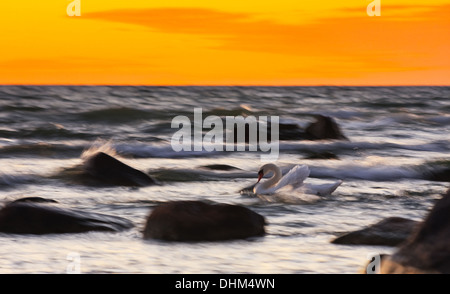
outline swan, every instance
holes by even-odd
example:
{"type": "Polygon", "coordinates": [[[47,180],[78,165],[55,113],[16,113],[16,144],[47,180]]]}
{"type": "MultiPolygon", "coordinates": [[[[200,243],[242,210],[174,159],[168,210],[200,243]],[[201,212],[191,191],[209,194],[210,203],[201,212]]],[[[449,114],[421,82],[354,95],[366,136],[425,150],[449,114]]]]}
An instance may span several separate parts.
{"type": "Polygon", "coordinates": [[[319,184],[315,185],[303,182],[309,176],[310,172],[308,165],[296,165],[283,176],[281,170],[276,164],[269,163],[262,166],[259,171],[257,183],[252,190],[256,194],[272,194],[284,187],[290,186],[293,190],[299,190],[306,194],[312,194],[321,196],[328,195],[335,191],[342,182],[342,179],[333,183],[319,184]],[[268,174],[273,172],[273,176],[264,182],[260,182],[264,175],[268,174]]]}

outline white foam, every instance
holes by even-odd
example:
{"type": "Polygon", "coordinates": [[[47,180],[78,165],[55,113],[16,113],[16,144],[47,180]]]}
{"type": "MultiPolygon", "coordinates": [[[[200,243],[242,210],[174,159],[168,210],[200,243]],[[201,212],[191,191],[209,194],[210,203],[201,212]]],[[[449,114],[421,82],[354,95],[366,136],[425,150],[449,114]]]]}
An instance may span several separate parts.
{"type": "Polygon", "coordinates": [[[290,142],[288,141],[280,142],[280,151],[298,150],[301,151],[328,151],[351,150],[363,149],[372,150],[400,149],[407,150],[419,151],[442,152],[447,151],[450,147],[450,141],[444,140],[424,143],[410,144],[403,144],[391,142],[387,140],[382,142],[360,141],[310,141],[290,142]]]}
{"type": "Polygon", "coordinates": [[[139,145],[121,144],[116,144],[115,149],[120,153],[124,153],[133,155],[135,157],[142,157],[171,158],[196,157],[201,156],[205,156],[217,154],[217,152],[209,152],[203,149],[202,151],[175,151],[170,144],[139,145]]]}
{"type": "Polygon", "coordinates": [[[419,179],[423,178],[423,174],[414,167],[404,166],[390,166],[386,165],[372,166],[350,165],[344,165],[337,168],[323,167],[317,167],[311,168],[311,177],[318,177],[322,178],[327,177],[342,179],[354,179],[378,181],[393,181],[401,179],[419,179]]]}

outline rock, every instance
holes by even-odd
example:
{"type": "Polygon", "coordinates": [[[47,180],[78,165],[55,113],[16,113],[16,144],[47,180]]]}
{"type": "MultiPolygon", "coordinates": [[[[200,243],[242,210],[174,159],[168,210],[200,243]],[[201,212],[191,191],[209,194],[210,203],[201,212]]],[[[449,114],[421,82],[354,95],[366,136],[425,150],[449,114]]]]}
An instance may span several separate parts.
{"type": "Polygon", "coordinates": [[[103,184],[125,186],[147,186],[156,184],[156,181],[148,175],[127,165],[113,157],[103,152],[97,152],[85,160],[83,167],[85,174],[97,181],[103,184]]]}
{"type": "Polygon", "coordinates": [[[339,159],[339,157],[335,154],[331,152],[327,151],[319,152],[309,151],[307,155],[303,158],[308,159],[339,159]]]}
{"type": "Polygon", "coordinates": [[[210,170],[217,170],[224,171],[235,170],[239,170],[239,168],[230,165],[222,164],[210,164],[212,165],[208,165],[200,166],[200,168],[202,168],[210,170]]]}
{"type": "Polygon", "coordinates": [[[311,123],[304,129],[296,124],[289,124],[279,123],[279,139],[282,140],[349,140],[343,133],[338,125],[333,118],[327,116],[316,114],[318,115],[314,115],[315,121],[311,123]]]}
{"type": "Polygon", "coordinates": [[[432,170],[428,171],[425,175],[425,179],[432,181],[450,182],[450,168],[442,168],[438,169],[439,168],[432,170]]]}
{"type": "Polygon", "coordinates": [[[307,139],[307,138],[303,129],[298,125],[297,124],[279,123],[279,140],[303,140],[307,139]]]}
{"type": "Polygon", "coordinates": [[[12,202],[23,202],[40,203],[57,203],[57,201],[56,200],[39,197],[25,197],[23,198],[17,199],[12,202]]]}
{"type": "MultiPolygon", "coordinates": [[[[279,140],[324,140],[328,139],[343,140],[348,140],[341,130],[338,124],[330,117],[322,115],[314,115],[315,121],[311,123],[304,129],[297,124],[285,123],[280,122],[278,126],[279,140]]],[[[245,143],[249,143],[250,139],[249,133],[250,129],[249,124],[245,124],[244,129],[244,137],[245,143]]],[[[267,134],[267,141],[271,142],[272,138],[271,133],[271,124],[268,124],[267,134]]],[[[237,143],[238,128],[236,124],[234,127],[234,142],[237,143]]],[[[256,141],[253,143],[259,142],[259,131],[256,137],[256,141]]],[[[258,130],[260,128],[258,122],[258,130]]]]}
{"type": "Polygon", "coordinates": [[[316,121],[307,126],[305,130],[306,135],[309,140],[321,140],[328,139],[349,140],[342,132],[339,126],[335,121],[335,120],[330,117],[321,115],[314,115],[316,121]]]}
{"type": "Polygon", "coordinates": [[[210,204],[200,201],[172,201],[160,205],[155,208],[148,217],[144,231],[144,239],[150,239],[148,238],[170,241],[216,241],[236,239],[243,239],[255,236],[261,236],[265,234],[265,221],[264,217],[247,208],[241,206],[226,204],[210,204]]]}
{"type": "Polygon", "coordinates": [[[72,209],[66,209],[33,203],[26,201],[17,201],[17,200],[4,206],[0,211],[0,232],[4,233],[19,234],[36,234],[38,235],[45,234],[79,233],[91,231],[119,231],[131,228],[133,224],[124,218],[102,214],[86,212],[72,209]]]}
{"type": "Polygon", "coordinates": [[[412,220],[399,217],[389,217],[366,228],[359,230],[347,233],[331,241],[333,244],[356,245],[373,245],[396,246],[404,242],[417,227],[419,222],[412,220]]]}
{"type": "Polygon", "coordinates": [[[380,273],[437,273],[450,274],[450,188],[442,198],[438,200],[418,229],[407,240],[394,254],[382,260],[380,273]]]}

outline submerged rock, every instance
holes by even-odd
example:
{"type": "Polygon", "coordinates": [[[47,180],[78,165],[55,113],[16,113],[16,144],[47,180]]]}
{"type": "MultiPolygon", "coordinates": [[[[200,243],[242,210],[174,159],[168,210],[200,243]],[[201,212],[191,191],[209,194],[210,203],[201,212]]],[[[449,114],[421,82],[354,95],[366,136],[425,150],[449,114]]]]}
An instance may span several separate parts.
{"type": "Polygon", "coordinates": [[[305,135],[306,133],[308,139],[311,140],[337,139],[338,140],[349,140],[343,133],[338,125],[333,118],[327,116],[321,115],[314,115],[316,121],[307,126],[305,130],[305,135]]]}
{"type": "Polygon", "coordinates": [[[120,217],[82,211],[71,209],[65,209],[52,206],[43,205],[29,202],[30,199],[23,201],[19,199],[4,206],[0,211],[0,232],[4,233],[21,234],[35,234],[39,235],[44,234],[81,233],[91,231],[119,231],[131,228],[134,225],[126,219],[120,217]]]}
{"type": "Polygon", "coordinates": [[[389,217],[365,228],[342,235],[331,241],[333,244],[356,245],[373,245],[396,246],[405,241],[418,226],[419,222],[401,217],[389,217]]]}
{"type": "MultiPolygon", "coordinates": [[[[285,123],[279,122],[278,128],[279,140],[348,140],[341,130],[341,129],[334,119],[330,117],[322,115],[313,115],[315,121],[311,123],[304,129],[297,124],[285,123]]],[[[244,137],[245,143],[250,143],[250,129],[249,124],[245,124],[244,129],[244,137]]],[[[269,143],[272,139],[271,134],[271,124],[268,124],[267,135],[267,140],[269,143]]],[[[238,128],[235,124],[234,129],[234,142],[237,143],[238,133],[238,128]]],[[[259,142],[259,132],[254,139],[259,142]]]]}
{"type": "Polygon", "coordinates": [[[242,239],[255,236],[261,236],[265,234],[265,221],[264,217],[249,209],[241,206],[226,204],[210,204],[200,201],[172,201],[160,205],[155,208],[148,217],[144,231],[144,238],[147,239],[151,238],[169,241],[217,241],[235,239],[242,239]]]}
{"type": "Polygon", "coordinates": [[[309,151],[307,155],[306,154],[305,159],[339,159],[339,157],[335,154],[331,152],[327,151],[320,152],[309,151]]]}
{"type": "Polygon", "coordinates": [[[25,197],[23,198],[17,199],[13,201],[13,203],[22,202],[40,203],[57,203],[57,201],[52,199],[45,198],[39,197],[25,197]]]}
{"type": "Polygon", "coordinates": [[[438,200],[418,229],[407,240],[395,253],[382,259],[380,272],[389,274],[396,273],[439,273],[450,274],[450,188],[442,198],[438,200]]]}
{"type": "Polygon", "coordinates": [[[209,165],[204,165],[199,167],[202,168],[210,170],[228,171],[233,170],[239,170],[239,168],[230,165],[224,164],[213,164],[209,165]]]}

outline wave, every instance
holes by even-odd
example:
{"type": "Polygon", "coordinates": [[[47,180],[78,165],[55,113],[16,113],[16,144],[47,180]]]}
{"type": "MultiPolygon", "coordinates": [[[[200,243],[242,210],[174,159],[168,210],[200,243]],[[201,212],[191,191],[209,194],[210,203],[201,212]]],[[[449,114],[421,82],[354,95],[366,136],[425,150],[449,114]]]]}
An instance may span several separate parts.
{"type": "MultiPolygon", "coordinates": [[[[323,179],[339,179],[344,181],[349,180],[359,180],[381,182],[392,182],[406,179],[450,182],[450,159],[443,159],[426,162],[416,165],[388,165],[384,164],[372,166],[353,164],[343,164],[336,166],[325,166],[309,165],[310,171],[310,178],[323,179]]],[[[198,166],[191,168],[163,168],[147,170],[147,173],[161,183],[180,182],[234,181],[238,179],[252,179],[256,181],[255,170],[244,170],[228,166],[224,167],[220,165],[213,165],[211,166],[198,166]]],[[[57,180],[61,180],[67,183],[71,183],[87,185],[99,185],[95,181],[89,182],[84,175],[82,164],[70,167],[63,168],[52,175],[28,174],[0,174],[0,189],[6,189],[21,185],[34,184],[38,183],[42,184],[44,179],[57,180]]],[[[108,141],[106,144],[91,147],[82,153],[81,160],[99,151],[105,152],[121,160],[122,158],[108,141]]],[[[283,173],[286,173],[292,166],[282,166],[283,173]]]]}
{"type": "MultiPolygon", "coordinates": [[[[392,150],[403,150],[433,152],[447,152],[450,148],[450,142],[446,140],[441,140],[428,143],[418,144],[402,144],[387,142],[379,142],[381,143],[360,141],[361,142],[337,141],[303,141],[297,142],[281,141],[279,144],[279,152],[286,153],[297,153],[309,156],[312,154],[329,152],[335,154],[350,152],[369,150],[378,150],[388,152],[392,150]]],[[[175,151],[169,143],[165,142],[157,142],[153,144],[126,144],[118,143],[112,145],[118,153],[127,157],[142,158],[179,158],[225,156],[231,153],[229,151],[207,151],[204,147],[199,151],[194,151],[193,145],[190,150],[175,151]]],[[[250,152],[247,144],[244,151],[237,151],[236,146],[233,152],[250,152]]],[[[263,153],[258,151],[253,153],[258,156],[263,153]]]]}
{"type": "Polygon", "coordinates": [[[90,147],[84,150],[83,151],[80,157],[83,161],[87,159],[93,155],[99,152],[102,152],[116,158],[120,157],[117,152],[115,148],[112,144],[111,140],[107,141],[101,140],[96,140],[90,147]]]}
{"type": "Polygon", "coordinates": [[[139,145],[121,144],[114,144],[115,150],[120,154],[127,157],[140,158],[179,158],[202,157],[206,157],[218,155],[222,153],[216,151],[210,152],[203,149],[200,151],[175,151],[170,144],[139,145]]]}
{"type": "MultiPolygon", "coordinates": [[[[191,109],[187,106],[182,109],[174,109],[172,104],[168,104],[164,106],[160,105],[157,109],[147,108],[149,109],[141,109],[119,106],[93,110],[77,113],[76,117],[82,120],[91,122],[108,123],[118,124],[137,121],[148,120],[154,122],[157,120],[164,120],[165,126],[169,126],[170,130],[170,123],[175,116],[180,115],[184,115],[194,120],[194,105],[191,109]]],[[[253,110],[248,106],[242,105],[240,107],[229,109],[231,108],[215,108],[208,110],[203,108],[202,118],[212,115],[221,116],[236,116],[241,115],[245,116],[253,113],[253,110]]]]}
{"type": "Polygon", "coordinates": [[[0,174],[0,189],[5,189],[12,188],[18,185],[23,185],[37,183],[39,179],[36,175],[28,174],[21,175],[13,174],[0,174]]]}
{"type": "Polygon", "coordinates": [[[447,152],[450,148],[450,142],[447,140],[439,140],[437,141],[420,144],[403,144],[388,142],[378,142],[356,141],[312,141],[290,142],[280,142],[279,151],[304,151],[306,152],[317,151],[325,152],[326,151],[335,152],[351,150],[376,150],[399,149],[416,151],[447,152]]]}
{"type": "Polygon", "coordinates": [[[175,168],[168,169],[164,168],[155,170],[150,170],[148,173],[157,180],[161,182],[179,182],[212,181],[216,181],[233,180],[237,178],[255,178],[255,172],[253,171],[251,172],[238,169],[226,170],[211,170],[207,168],[199,166],[191,169],[173,169],[175,168]]]}
{"type": "Polygon", "coordinates": [[[77,116],[81,119],[86,121],[95,122],[120,123],[130,122],[138,120],[144,120],[153,118],[153,112],[134,108],[124,107],[110,107],[112,108],[107,108],[78,113],[77,116]]]}
{"type": "Polygon", "coordinates": [[[345,126],[348,129],[358,129],[371,130],[389,127],[395,127],[397,128],[401,125],[410,127],[419,125],[426,125],[430,127],[443,126],[450,124],[450,116],[444,113],[421,114],[409,113],[395,113],[386,115],[381,117],[373,117],[374,113],[369,112],[359,111],[355,118],[348,119],[348,117],[344,117],[338,112],[326,112],[326,115],[333,117],[346,119],[345,126]],[[372,117],[369,121],[367,117],[372,117]]]}
{"type": "Polygon", "coordinates": [[[92,133],[76,131],[70,130],[59,124],[46,124],[48,125],[29,128],[31,127],[18,129],[4,128],[0,129],[0,137],[6,138],[21,139],[76,139],[93,139],[101,135],[97,133],[92,133]]]}
{"type": "Polygon", "coordinates": [[[417,165],[410,165],[400,166],[384,165],[374,166],[348,165],[340,166],[336,168],[324,167],[310,167],[311,172],[310,177],[325,178],[349,179],[378,181],[394,181],[406,179],[426,180],[448,182],[450,181],[450,161],[442,160],[444,161],[428,162],[417,165]]]}
{"type": "MultiPolygon", "coordinates": [[[[370,167],[351,165],[335,168],[310,166],[310,178],[323,179],[340,179],[344,181],[349,180],[359,180],[381,182],[393,182],[406,179],[417,180],[431,180],[432,172],[439,170],[428,165],[416,166],[386,166],[370,167]]],[[[219,171],[215,171],[204,169],[201,166],[190,169],[162,168],[148,171],[146,172],[160,183],[183,182],[199,182],[222,181],[235,181],[238,179],[252,179],[256,181],[255,172],[243,170],[219,171]]],[[[0,174],[0,189],[8,189],[13,188],[19,185],[42,184],[44,179],[59,180],[68,183],[74,184],[93,185],[97,187],[98,183],[94,181],[90,182],[82,175],[82,170],[81,166],[72,166],[74,167],[65,168],[51,175],[27,174],[0,174]]],[[[243,184],[242,187],[236,187],[236,193],[239,189],[245,188],[243,184]]],[[[439,180],[449,182],[449,178],[439,180]]],[[[446,174],[448,178],[449,171],[447,169],[446,174]]]]}
{"type": "MultiPolygon", "coordinates": [[[[389,153],[395,150],[404,150],[424,152],[436,152],[446,154],[450,148],[450,142],[447,140],[440,140],[427,143],[411,144],[404,144],[389,142],[345,141],[331,141],[280,141],[278,147],[281,154],[303,154],[305,159],[314,154],[328,153],[337,156],[332,157],[338,159],[339,155],[372,150],[389,153]]],[[[71,158],[77,157],[84,151],[93,146],[99,146],[106,142],[97,140],[92,143],[86,140],[74,142],[73,141],[37,142],[33,142],[17,143],[13,140],[8,139],[4,146],[0,146],[0,157],[19,156],[29,156],[71,158]]],[[[109,148],[114,150],[123,157],[140,158],[187,158],[225,156],[230,155],[231,151],[209,151],[204,148],[204,145],[200,151],[194,151],[193,146],[188,150],[175,151],[166,139],[159,139],[146,143],[137,141],[135,142],[125,143],[109,141],[109,148]]],[[[253,152],[249,151],[248,145],[245,145],[245,151],[237,151],[235,146],[233,153],[247,152],[259,157],[263,153],[259,151],[253,152]]],[[[273,152],[275,147],[268,151],[273,152]]]]}
{"type": "Polygon", "coordinates": [[[48,143],[40,142],[38,143],[27,143],[0,147],[0,157],[9,157],[13,156],[15,157],[20,156],[27,157],[31,156],[59,158],[66,158],[77,157],[81,153],[85,146],[77,145],[71,145],[60,143],[48,143]]]}
{"type": "MultiPolygon", "coordinates": [[[[157,108],[153,108],[154,106],[144,109],[120,106],[109,107],[77,113],[76,116],[81,119],[87,121],[111,123],[121,123],[145,120],[165,119],[169,126],[171,120],[178,115],[184,115],[190,117],[193,121],[195,105],[186,106],[181,109],[174,109],[173,104],[168,104],[166,105],[158,105],[157,108]]],[[[202,118],[212,115],[223,117],[226,116],[245,116],[254,114],[256,110],[249,106],[242,103],[239,107],[230,108],[224,107],[216,107],[212,108],[206,107],[202,109],[202,118]]]]}
{"type": "Polygon", "coordinates": [[[334,169],[329,167],[310,167],[310,177],[323,178],[351,179],[377,181],[394,181],[404,179],[425,179],[425,175],[415,168],[414,167],[396,166],[378,166],[372,167],[352,165],[342,166],[334,169]]]}
{"type": "MultiPolygon", "coordinates": [[[[310,178],[323,179],[339,179],[344,181],[349,180],[359,180],[381,182],[390,182],[408,179],[415,180],[424,180],[448,182],[450,171],[427,163],[426,164],[413,166],[389,166],[385,165],[370,167],[358,165],[348,165],[335,168],[326,167],[310,166],[310,178]],[[439,173],[443,173],[447,178],[443,177],[439,178],[435,177],[439,173]]],[[[164,169],[150,170],[148,173],[153,177],[162,182],[180,182],[203,181],[221,181],[241,179],[256,179],[254,171],[237,170],[225,171],[212,171],[203,169],[200,167],[189,169],[164,169]]],[[[285,174],[289,168],[286,167],[283,170],[285,174]]]]}
{"type": "Polygon", "coordinates": [[[220,117],[229,116],[242,116],[255,115],[256,111],[255,109],[254,109],[250,106],[243,104],[242,103],[239,107],[229,108],[214,108],[210,110],[207,110],[202,113],[204,119],[205,118],[211,115],[215,115],[220,117]]]}
{"type": "Polygon", "coordinates": [[[427,119],[433,123],[444,126],[449,125],[450,125],[450,115],[439,115],[441,116],[436,116],[430,117],[427,119]]]}
{"type": "Polygon", "coordinates": [[[3,112],[7,113],[10,112],[38,112],[45,111],[48,109],[47,108],[39,106],[31,105],[6,105],[0,107],[0,111],[3,112]]]}

